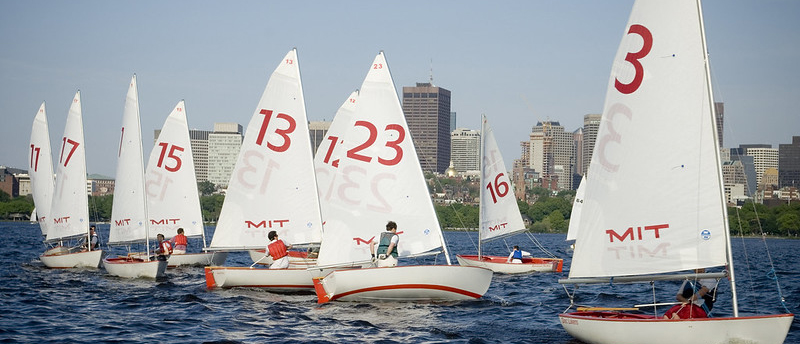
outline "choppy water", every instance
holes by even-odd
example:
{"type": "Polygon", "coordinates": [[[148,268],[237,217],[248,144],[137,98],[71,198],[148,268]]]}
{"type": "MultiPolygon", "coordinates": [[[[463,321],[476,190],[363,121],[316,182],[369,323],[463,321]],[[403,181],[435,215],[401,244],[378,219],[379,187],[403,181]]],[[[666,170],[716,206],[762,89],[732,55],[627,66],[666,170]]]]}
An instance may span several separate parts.
{"type": "MultiPolygon", "coordinates": [[[[49,343],[82,342],[177,342],[243,343],[258,342],[283,343],[305,342],[320,343],[365,342],[394,343],[578,343],[562,330],[557,317],[569,304],[569,299],[557,280],[567,274],[495,275],[488,293],[480,300],[445,304],[391,303],[362,304],[335,302],[318,306],[315,295],[284,295],[255,290],[206,290],[202,268],[168,269],[168,278],[162,281],[121,279],[107,275],[103,269],[49,270],[37,260],[43,250],[37,225],[22,223],[0,223],[0,342],[49,343]]],[[[768,240],[789,311],[797,313],[800,306],[800,240],[768,240]]],[[[578,302],[586,304],[629,307],[635,303],[645,303],[652,300],[652,292],[648,284],[582,286],[578,294],[578,302]]],[[[762,280],[752,288],[759,290],[759,298],[740,297],[740,306],[744,312],[784,312],[779,300],[772,296],[775,286],[764,277],[764,268],[750,271],[740,263],[737,267],[741,295],[751,288],[742,282],[749,274],[762,280]]],[[[445,232],[454,261],[454,253],[474,254],[473,239],[475,233],[445,232]]],[[[536,235],[555,255],[565,258],[565,271],[569,260],[563,235],[536,235]]],[[[743,257],[744,246],[751,260],[760,253],[761,239],[745,239],[734,244],[735,257],[743,257]]],[[[718,315],[731,313],[726,282],[721,282],[720,299],[714,308],[718,315]]],[[[671,301],[678,285],[664,282],[657,286],[659,301],[671,301]]],[[[226,265],[250,265],[249,257],[242,253],[231,253],[226,265]]],[[[785,343],[800,343],[800,322],[796,319],[785,343]]],[[[513,242],[534,253],[528,238],[519,235],[513,242]]],[[[507,252],[501,240],[484,248],[490,252],[507,252]]],[[[428,261],[401,260],[401,264],[424,263],[428,261]]],[[[100,234],[106,238],[108,227],[100,225],[100,234]]]]}

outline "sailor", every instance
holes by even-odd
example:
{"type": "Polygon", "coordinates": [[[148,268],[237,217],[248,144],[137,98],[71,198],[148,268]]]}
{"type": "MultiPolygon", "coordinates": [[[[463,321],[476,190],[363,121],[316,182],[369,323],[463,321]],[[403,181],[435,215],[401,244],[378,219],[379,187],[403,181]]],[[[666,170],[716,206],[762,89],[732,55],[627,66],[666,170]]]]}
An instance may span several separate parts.
{"type": "Polygon", "coordinates": [[[524,262],[522,260],[523,256],[529,256],[530,254],[531,253],[520,250],[519,246],[515,245],[514,247],[513,245],[513,250],[509,255],[507,259],[507,263],[508,263],[520,264],[524,262]]]}
{"type": "Polygon", "coordinates": [[[157,234],[158,246],[155,252],[157,260],[162,261],[166,261],[172,252],[172,246],[169,241],[165,240],[165,237],[162,233],[157,234]]]}
{"type": "Polygon", "coordinates": [[[287,246],[284,241],[278,238],[277,232],[273,230],[268,233],[268,238],[270,242],[267,246],[267,255],[272,257],[273,261],[269,268],[272,269],[285,269],[289,267],[288,249],[292,247],[291,245],[287,246]]]}
{"type": "Polygon", "coordinates": [[[386,231],[381,233],[377,250],[377,260],[376,255],[375,246],[376,242],[374,241],[370,244],[370,248],[373,260],[378,267],[393,267],[397,265],[397,256],[398,258],[397,246],[399,241],[399,237],[397,234],[397,224],[393,221],[389,221],[386,226],[386,231]]]}
{"type": "Polygon", "coordinates": [[[173,254],[185,254],[187,249],[188,243],[187,237],[184,234],[184,228],[178,228],[177,231],[178,234],[171,238],[170,242],[173,247],[173,254]]]}

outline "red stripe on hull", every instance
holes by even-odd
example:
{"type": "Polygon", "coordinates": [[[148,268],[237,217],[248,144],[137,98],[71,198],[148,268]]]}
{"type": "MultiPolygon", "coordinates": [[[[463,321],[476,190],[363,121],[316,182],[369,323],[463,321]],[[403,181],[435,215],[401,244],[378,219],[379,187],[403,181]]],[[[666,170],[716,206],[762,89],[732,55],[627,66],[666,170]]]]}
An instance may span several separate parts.
{"type": "Polygon", "coordinates": [[[398,285],[381,286],[359,289],[335,295],[329,300],[334,300],[351,295],[365,292],[385,290],[404,289],[423,289],[440,290],[463,295],[471,297],[476,299],[481,297],[481,295],[464,290],[446,286],[426,284],[402,284],[398,285]]]}

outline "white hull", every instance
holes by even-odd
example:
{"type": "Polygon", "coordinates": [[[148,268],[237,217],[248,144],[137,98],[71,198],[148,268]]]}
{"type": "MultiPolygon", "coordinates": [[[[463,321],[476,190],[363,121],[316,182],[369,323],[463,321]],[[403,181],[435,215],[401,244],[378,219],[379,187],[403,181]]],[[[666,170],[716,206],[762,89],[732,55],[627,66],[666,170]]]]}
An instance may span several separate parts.
{"type": "Polygon", "coordinates": [[[165,276],[165,272],[167,265],[167,261],[157,261],[159,260],[148,261],[139,259],[123,257],[119,257],[117,258],[107,258],[103,260],[103,264],[107,272],[111,275],[127,278],[159,278],[165,276]]]}
{"type": "Polygon", "coordinates": [[[269,291],[288,292],[296,292],[300,291],[313,292],[313,278],[324,276],[328,271],[300,269],[275,269],[273,270],[261,268],[237,267],[226,267],[214,266],[205,268],[206,285],[209,289],[216,288],[230,288],[239,287],[262,288],[269,291]]]}
{"type": "Polygon", "coordinates": [[[583,342],[597,344],[607,343],[620,344],[646,343],[653,344],[696,343],[700,344],[745,343],[779,344],[783,343],[793,320],[793,314],[786,314],[730,318],[714,318],[671,320],[649,317],[640,317],[610,318],[597,315],[614,316],[620,313],[598,312],[579,312],[559,315],[562,326],[571,336],[583,342]]]}
{"type": "Polygon", "coordinates": [[[345,270],[336,270],[322,278],[314,280],[316,292],[320,303],[336,300],[343,301],[452,301],[476,299],[482,297],[488,289],[492,278],[492,271],[484,268],[449,265],[425,265],[421,266],[407,266],[345,270]]]}
{"type": "Polygon", "coordinates": [[[223,265],[227,257],[228,253],[226,252],[205,252],[201,253],[171,254],[167,261],[168,267],[187,266],[214,266],[223,265]]]}
{"type": "MultiPolygon", "coordinates": [[[[316,259],[312,258],[307,258],[305,253],[300,252],[296,251],[289,251],[289,268],[306,268],[311,267],[316,265],[316,259]]],[[[248,250],[249,255],[253,262],[259,265],[263,265],[267,266],[273,263],[272,257],[265,257],[265,252],[264,248],[259,250],[248,250]]],[[[221,264],[214,264],[217,265],[223,265],[221,264]]]]}
{"type": "Polygon", "coordinates": [[[39,258],[42,263],[49,268],[79,268],[83,267],[88,268],[99,268],[102,255],[102,250],[75,252],[70,253],[69,249],[58,246],[43,253],[39,258]]]}
{"type": "Polygon", "coordinates": [[[491,256],[482,256],[480,261],[476,255],[456,255],[458,262],[461,266],[471,266],[487,268],[497,273],[512,274],[517,274],[537,272],[562,272],[563,260],[555,258],[523,258],[523,263],[506,263],[507,257],[491,256]]]}

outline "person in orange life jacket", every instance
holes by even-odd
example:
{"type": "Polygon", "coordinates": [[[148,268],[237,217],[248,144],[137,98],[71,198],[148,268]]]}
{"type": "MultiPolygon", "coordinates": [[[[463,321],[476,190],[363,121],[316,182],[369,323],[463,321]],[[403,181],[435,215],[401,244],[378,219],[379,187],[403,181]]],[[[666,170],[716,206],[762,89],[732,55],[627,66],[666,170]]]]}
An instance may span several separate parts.
{"type": "Polygon", "coordinates": [[[513,263],[518,264],[522,263],[522,260],[523,256],[527,256],[531,254],[530,253],[525,251],[521,251],[517,245],[513,246],[513,250],[508,257],[507,262],[508,263],[513,263]]]}
{"type": "Polygon", "coordinates": [[[172,252],[172,246],[169,241],[165,240],[165,238],[163,234],[160,233],[157,235],[158,245],[155,251],[156,259],[160,261],[166,261],[172,252]]]}
{"type": "Polygon", "coordinates": [[[377,244],[378,245],[377,252],[377,260],[376,258],[375,241],[370,243],[370,247],[373,263],[376,263],[377,267],[393,267],[397,265],[398,252],[397,247],[399,240],[399,236],[396,234],[397,230],[397,224],[393,221],[389,221],[386,226],[386,232],[382,232],[379,240],[377,244]]]}
{"type": "Polygon", "coordinates": [[[186,236],[184,234],[184,228],[178,228],[176,233],[179,233],[170,239],[170,243],[173,247],[172,254],[184,254],[186,253],[188,241],[186,236]]]}
{"type": "Polygon", "coordinates": [[[289,264],[288,249],[292,248],[292,245],[286,245],[283,240],[279,239],[276,231],[270,231],[268,234],[268,238],[270,242],[267,246],[267,255],[272,257],[273,261],[269,268],[272,269],[284,269],[288,268],[289,264]]]}

